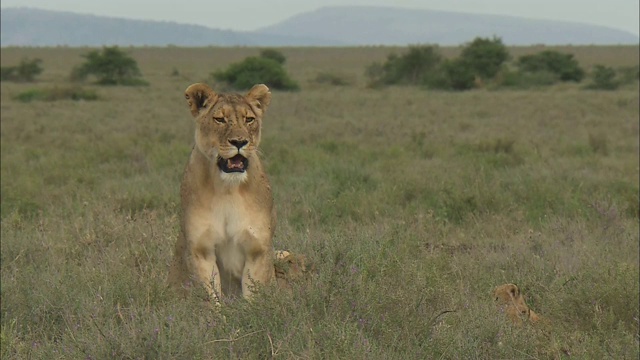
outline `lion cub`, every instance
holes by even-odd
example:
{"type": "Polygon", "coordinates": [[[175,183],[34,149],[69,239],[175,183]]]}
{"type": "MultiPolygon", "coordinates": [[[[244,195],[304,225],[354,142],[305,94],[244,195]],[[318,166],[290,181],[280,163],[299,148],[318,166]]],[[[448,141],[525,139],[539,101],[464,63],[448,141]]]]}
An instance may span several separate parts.
{"type": "Polygon", "coordinates": [[[526,303],[524,298],[516,284],[504,284],[494,288],[494,299],[498,309],[506,314],[513,323],[519,325],[526,321],[533,323],[539,322],[540,318],[526,303]]]}
{"type": "Polygon", "coordinates": [[[262,84],[256,85],[245,95],[216,93],[207,84],[197,83],[186,88],[185,96],[195,121],[195,143],[183,176],[181,187],[181,233],[175,246],[174,258],[169,274],[169,283],[179,289],[188,289],[193,281],[204,285],[211,299],[217,303],[222,295],[242,295],[246,298],[250,297],[255,283],[270,283],[275,277],[272,239],[275,228],[275,216],[271,188],[258,154],[263,116],[270,103],[271,94],[267,86],[262,84]]]}

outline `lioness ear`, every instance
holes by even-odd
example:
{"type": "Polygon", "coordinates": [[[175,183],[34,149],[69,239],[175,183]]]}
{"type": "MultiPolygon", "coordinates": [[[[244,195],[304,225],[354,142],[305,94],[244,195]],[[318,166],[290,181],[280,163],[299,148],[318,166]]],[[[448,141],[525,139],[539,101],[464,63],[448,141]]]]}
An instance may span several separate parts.
{"type": "Polygon", "coordinates": [[[511,296],[515,298],[519,296],[519,288],[514,284],[513,283],[510,289],[510,292],[511,296]]]}
{"type": "Polygon", "coordinates": [[[185,91],[185,97],[190,108],[192,116],[196,117],[199,113],[201,109],[214,103],[217,101],[217,96],[215,92],[207,85],[202,83],[196,83],[189,86],[185,91]]]}
{"type": "Polygon", "coordinates": [[[270,103],[271,98],[271,94],[268,87],[263,84],[257,84],[252,87],[246,96],[247,100],[252,104],[256,106],[264,112],[265,112],[270,103]]]}

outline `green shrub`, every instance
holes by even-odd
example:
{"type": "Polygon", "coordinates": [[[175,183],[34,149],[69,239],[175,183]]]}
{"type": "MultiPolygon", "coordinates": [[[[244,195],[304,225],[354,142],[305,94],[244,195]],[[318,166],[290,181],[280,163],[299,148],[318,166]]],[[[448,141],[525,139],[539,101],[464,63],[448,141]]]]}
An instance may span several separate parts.
{"type": "Polygon", "coordinates": [[[92,90],[88,90],[78,87],[53,87],[55,88],[43,89],[32,89],[22,92],[15,96],[15,99],[22,102],[30,102],[35,100],[44,101],[71,100],[77,101],[80,100],[98,100],[98,95],[92,90]]]}
{"type": "Polygon", "coordinates": [[[617,74],[614,68],[602,65],[595,65],[595,66],[591,74],[592,82],[586,86],[588,89],[609,90],[614,90],[618,88],[621,83],[617,78],[617,74]]]}
{"type": "Polygon", "coordinates": [[[0,80],[5,81],[28,82],[32,82],[35,80],[35,76],[39,75],[43,70],[41,66],[42,60],[37,58],[30,60],[27,57],[21,60],[20,65],[16,66],[2,67],[0,71],[0,80]]]}
{"type": "Polygon", "coordinates": [[[99,85],[124,85],[131,86],[148,85],[148,83],[141,78],[141,73],[135,60],[117,47],[113,47],[104,47],[101,52],[96,50],[90,52],[82,56],[87,60],[84,63],[72,70],[71,77],[72,81],[84,81],[87,77],[92,76],[96,78],[99,85]]]}
{"type": "Polygon", "coordinates": [[[470,62],[463,58],[458,58],[452,60],[446,61],[443,66],[445,76],[445,80],[442,84],[446,86],[442,88],[460,91],[468,90],[475,87],[475,74],[474,67],[470,62]]]}
{"type": "Polygon", "coordinates": [[[215,80],[223,82],[235,89],[239,90],[251,88],[255,84],[262,83],[273,89],[284,90],[299,90],[298,84],[290,78],[280,63],[273,59],[262,57],[248,57],[241,62],[232,64],[224,71],[218,71],[211,74],[215,80]]]}
{"type": "MultiPolygon", "coordinates": [[[[476,76],[482,79],[493,79],[510,56],[506,47],[500,38],[495,37],[492,39],[477,37],[463,49],[460,58],[465,62],[465,68],[470,68],[476,76]]],[[[455,66],[459,67],[463,63],[457,63],[455,66]]]]}
{"type": "Polygon", "coordinates": [[[260,57],[274,60],[275,61],[282,65],[284,65],[286,61],[286,57],[280,51],[273,49],[265,49],[260,52],[260,57]]]}
{"type": "Polygon", "coordinates": [[[394,53],[390,54],[384,64],[374,63],[368,66],[365,71],[365,74],[369,79],[371,86],[387,85],[417,85],[425,83],[426,79],[432,78],[439,68],[442,58],[436,46],[426,45],[418,45],[414,46],[410,46],[407,53],[400,56],[394,53]]]}
{"type": "Polygon", "coordinates": [[[579,65],[573,54],[566,54],[551,50],[546,50],[537,54],[521,56],[516,63],[521,72],[534,73],[549,72],[557,76],[560,81],[572,81],[579,82],[585,77],[585,71],[579,65]]]}

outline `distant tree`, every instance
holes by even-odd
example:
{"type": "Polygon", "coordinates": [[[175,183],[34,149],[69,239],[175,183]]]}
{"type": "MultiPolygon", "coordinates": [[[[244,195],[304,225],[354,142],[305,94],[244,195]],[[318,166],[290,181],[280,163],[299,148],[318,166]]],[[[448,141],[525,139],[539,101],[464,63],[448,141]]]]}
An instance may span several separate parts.
{"type": "Polygon", "coordinates": [[[560,81],[570,81],[579,82],[585,77],[585,71],[580,67],[578,62],[573,56],[573,54],[567,54],[551,50],[546,50],[535,54],[522,56],[518,59],[517,64],[519,71],[532,73],[547,72],[555,74],[560,81]]]}
{"type": "Polygon", "coordinates": [[[393,53],[388,55],[386,62],[382,64],[375,62],[368,66],[365,71],[365,75],[370,79],[370,85],[374,86],[381,85],[391,85],[395,84],[404,85],[419,85],[424,83],[428,79],[434,77],[434,73],[439,71],[439,67],[442,61],[442,57],[436,47],[431,45],[417,45],[409,47],[408,51],[404,54],[400,55],[393,53]]]}
{"type": "Polygon", "coordinates": [[[214,72],[212,76],[215,80],[223,82],[235,89],[241,90],[250,88],[254,85],[260,83],[264,83],[270,88],[282,90],[299,90],[299,85],[289,77],[281,63],[270,58],[256,56],[245,58],[242,62],[231,64],[226,70],[214,72]]]}
{"type": "Polygon", "coordinates": [[[282,65],[284,65],[286,61],[286,57],[280,51],[273,49],[265,49],[260,52],[260,57],[274,60],[275,61],[282,65]]]}
{"type": "Polygon", "coordinates": [[[81,81],[85,80],[88,76],[93,76],[97,79],[97,83],[103,85],[144,85],[148,84],[141,78],[141,73],[135,60],[117,47],[105,47],[100,51],[94,50],[82,56],[87,60],[83,64],[73,69],[71,76],[72,80],[81,81]]]}
{"type": "MultiPolygon", "coordinates": [[[[482,79],[493,79],[501,69],[503,65],[510,57],[508,50],[500,38],[494,37],[493,39],[477,37],[470,43],[464,47],[460,56],[466,65],[475,75],[482,79]]],[[[456,67],[460,67],[462,63],[457,63],[456,67]]]]}
{"type": "Polygon", "coordinates": [[[18,66],[14,66],[2,67],[0,70],[0,80],[5,81],[27,82],[31,82],[35,81],[35,77],[40,74],[43,70],[42,65],[41,67],[42,60],[37,58],[29,60],[28,58],[23,58],[18,66]]]}

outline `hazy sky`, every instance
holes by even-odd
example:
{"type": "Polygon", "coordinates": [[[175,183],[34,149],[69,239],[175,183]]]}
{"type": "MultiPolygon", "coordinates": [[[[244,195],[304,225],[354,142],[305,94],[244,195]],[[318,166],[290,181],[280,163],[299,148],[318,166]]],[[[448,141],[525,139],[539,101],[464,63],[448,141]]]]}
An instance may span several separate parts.
{"type": "Polygon", "coordinates": [[[393,1],[371,0],[238,0],[231,1],[201,0],[178,1],[174,0],[2,0],[1,7],[15,7],[22,6],[53,10],[70,11],[108,16],[148,20],[160,20],[203,25],[214,28],[238,30],[252,30],[278,22],[298,13],[313,10],[323,6],[336,5],[365,5],[390,6],[410,8],[511,15],[530,18],[557,20],[563,20],[601,25],[628,31],[637,35],[639,31],[639,0],[447,0],[397,0],[393,1]]]}

